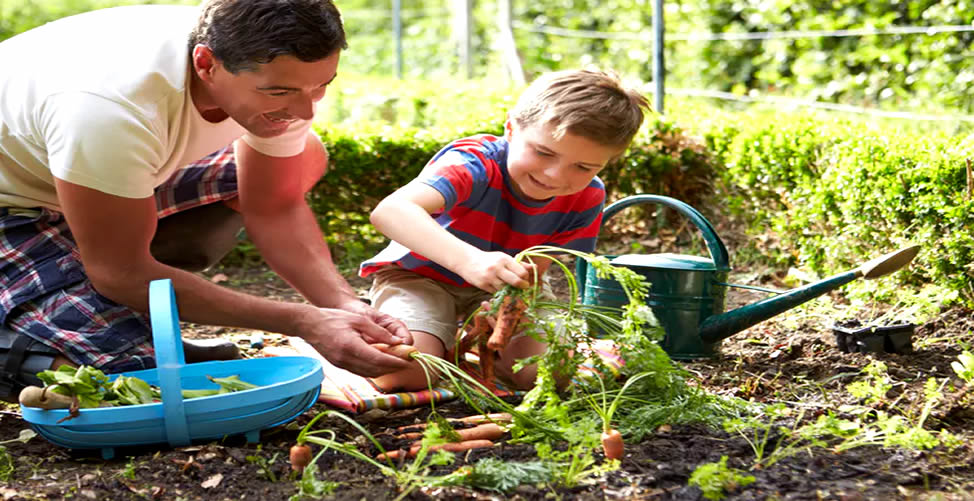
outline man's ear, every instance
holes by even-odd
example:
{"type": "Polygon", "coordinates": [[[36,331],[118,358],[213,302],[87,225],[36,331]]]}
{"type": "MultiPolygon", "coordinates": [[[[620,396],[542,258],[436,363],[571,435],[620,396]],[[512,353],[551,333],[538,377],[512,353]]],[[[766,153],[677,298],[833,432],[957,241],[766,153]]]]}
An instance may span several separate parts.
{"type": "Polygon", "coordinates": [[[205,82],[210,83],[213,75],[219,62],[214,56],[210,48],[201,44],[199,44],[194,47],[192,55],[192,60],[195,73],[205,82]]]}

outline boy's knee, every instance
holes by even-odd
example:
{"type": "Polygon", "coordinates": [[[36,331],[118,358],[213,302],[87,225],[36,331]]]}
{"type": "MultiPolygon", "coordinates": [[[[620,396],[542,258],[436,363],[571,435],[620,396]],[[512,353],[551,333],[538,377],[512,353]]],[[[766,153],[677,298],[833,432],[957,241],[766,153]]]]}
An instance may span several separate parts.
{"type": "Polygon", "coordinates": [[[508,377],[514,389],[521,390],[528,390],[534,387],[537,377],[537,366],[533,364],[523,368],[519,371],[515,373],[510,373],[508,377]]]}
{"type": "Polygon", "coordinates": [[[428,389],[439,380],[435,374],[430,374],[428,380],[425,372],[421,369],[417,367],[378,377],[372,379],[373,384],[381,391],[385,393],[389,393],[399,391],[418,391],[428,389]]]}

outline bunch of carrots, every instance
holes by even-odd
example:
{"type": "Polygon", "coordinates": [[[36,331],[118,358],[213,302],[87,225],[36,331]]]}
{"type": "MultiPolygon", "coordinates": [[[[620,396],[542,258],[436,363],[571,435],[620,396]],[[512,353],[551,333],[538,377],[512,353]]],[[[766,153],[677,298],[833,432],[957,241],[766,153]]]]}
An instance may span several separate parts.
{"type": "MultiPolygon", "coordinates": [[[[432,451],[442,450],[450,452],[463,452],[476,449],[494,447],[494,441],[504,436],[508,431],[501,425],[512,422],[512,416],[507,413],[493,413],[447,420],[453,425],[470,425],[466,428],[455,429],[454,441],[431,446],[427,450],[432,451]]],[[[397,427],[398,434],[396,438],[402,440],[416,440],[407,447],[390,451],[380,454],[375,458],[381,461],[416,457],[422,446],[423,429],[427,427],[427,422],[397,427]]],[[[310,463],[312,459],[312,452],[310,446],[305,443],[299,443],[290,448],[290,461],[292,470],[301,473],[310,463]]]]}
{"type": "MultiPolygon", "coordinates": [[[[496,319],[492,330],[485,311],[473,315],[467,333],[459,339],[455,352],[455,361],[463,360],[464,354],[477,345],[484,380],[489,388],[485,387],[456,368],[440,368],[448,373],[453,372],[459,378],[463,378],[489,395],[494,379],[494,362],[498,352],[507,346],[530,306],[531,289],[523,290],[507,285],[496,297],[496,319]]],[[[458,452],[494,446],[494,441],[505,435],[512,419],[510,413],[488,414],[460,419],[457,423],[471,427],[458,429],[450,442],[427,447],[426,451],[444,450],[458,452]]],[[[622,396],[632,383],[648,374],[644,373],[630,379],[609,403],[604,390],[600,403],[594,398],[590,401],[603,420],[602,447],[607,460],[621,460],[624,454],[624,442],[621,433],[612,427],[612,417],[622,400],[622,396]]],[[[415,440],[406,447],[380,454],[376,458],[356,455],[361,459],[370,461],[417,457],[422,451],[423,424],[397,428],[400,440],[415,440]]],[[[572,273],[565,265],[547,254],[566,250],[540,246],[519,253],[516,259],[537,258],[549,259],[562,268],[566,276],[571,277],[572,273]]],[[[292,469],[302,472],[312,459],[311,450],[299,437],[298,444],[291,449],[292,469]]],[[[422,357],[414,347],[406,345],[375,345],[381,350],[405,359],[416,359],[425,363],[435,363],[422,357]]],[[[545,425],[510,407],[510,412],[540,428],[545,429],[545,425]]],[[[591,255],[566,251],[599,266],[600,261],[593,262],[591,255]]],[[[625,285],[639,278],[611,275],[625,285]]],[[[570,297],[575,298],[578,294],[577,285],[569,279],[570,297]]],[[[567,304],[568,313],[573,313],[575,302],[567,304]]],[[[632,300],[630,289],[625,289],[632,300]]],[[[621,270],[630,274],[636,276],[629,270],[621,270]]],[[[602,266],[610,267],[606,260],[602,266]]]]}
{"type": "MultiPolygon", "coordinates": [[[[444,450],[450,452],[461,452],[481,448],[494,447],[494,441],[504,436],[507,431],[498,423],[510,423],[513,418],[509,413],[495,413],[448,420],[452,423],[462,425],[472,425],[472,427],[457,429],[453,435],[453,441],[429,447],[429,451],[444,450]]],[[[416,440],[408,447],[377,455],[378,460],[391,460],[403,457],[410,458],[415,457],[422,447],[423,431],[406,431],[410,430],[420,430],[426,427],[425,423],[403,426],[397,429],[401,433],[396,437],[403,440],[416,440]]],[[[291,447],[289,456],[292,470],[301,473],[312,462],[312,451],[309,445],[300,441],[291,447]]],[[[389,354],[408,360],[414,358],[418,351],[415,347],[408,345],[397,345],[393,346],[377,343],[374,347],[389,354]]]]}
{"type": "MultiPolygon", "coordinates": [[[[512,415],[505,413],[495,413],[448,420],[451,424],[466,425],[472,425],[471,427],[455,429],[454,441],[428,447],[430,451],[443,450],[450,452],[463,452],[474,449],[494,447],[494,441],[504,436],[508,431],[498,423],[508,423],[512,422],[512,415]]],[[[416,440],[407,447],[387,452],[376,456],[379,460],[415,457],[422,447],[423,431],[418,431],[427,427],[426,423],[402,426],[396,429],[399,433],[396,438],[402,440],[416,440]]]]}
{"type": "Polygon", "coordinates": [[[477,344],[483,378],[489,386],[494,380],[494,364],[497,352],[507,346],[516,331],[517,327],[528,308],[528,304],[524,299],[521,291],[511,286],[506,286],[502,291],[501,301],[498,309],[494,326],[492,331],[485,316],[481,314],[474,315],[471,327],[461,339],[456,352],[456,359],[461,360],[466,352],[477,344]]]}

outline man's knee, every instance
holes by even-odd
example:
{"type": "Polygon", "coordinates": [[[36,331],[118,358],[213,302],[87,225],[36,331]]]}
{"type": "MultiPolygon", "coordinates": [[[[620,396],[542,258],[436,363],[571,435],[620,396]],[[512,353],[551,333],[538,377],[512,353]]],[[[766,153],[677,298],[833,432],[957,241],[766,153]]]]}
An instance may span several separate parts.
{"type": "Polygon", "coordinates": [[[150,246],[150,252],[158,261],[171,266],[189,271],[201,271],[217,263],[238,244],[238,235],[243,228],[243,216],[223,203],[212,203],[177,213],[160,220],[154,237],[150,246]]]}

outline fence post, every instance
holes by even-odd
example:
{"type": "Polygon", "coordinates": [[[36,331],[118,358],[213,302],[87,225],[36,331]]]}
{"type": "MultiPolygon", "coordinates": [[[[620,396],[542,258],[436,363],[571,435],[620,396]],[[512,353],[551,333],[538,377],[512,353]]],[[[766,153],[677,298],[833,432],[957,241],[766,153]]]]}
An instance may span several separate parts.
{"type": "Polygon", "coordinates": [[[402,37],[402,22],[401,11],[402,9],[401,0],[392,0],[393,8],[393,23],[395,43],[395,74],[398,79],[403,79],[403,60],[402,37]]]}
{"type": "Polygon", "coordinates": [[[498,0],[498,37],[499,43],[502,53],[502,59],[507,70],[508,75],[513,82],[517,85],[522,86],[526,84],[526,79],[514,37],[512,23],[512,15],[513,9],[512,0],[498,0]]]}
{"type": "Polygon", "coordinates": [[[473,78],[472,45],[472,4],[473,0],[454,0],[455,22],[455,31],[457,38],[461,70],[467,79],[473,78]]]}
{"type": "Polygon", "coordinates": [[[664,33],[665,31],[663,13],[663,0],[653,0],[653,14],[652,19],[654,33],[653,60],[654,100],[655,111],[662,115],[664,111],[664,97],[665,93],[664,82],[665,78],[664,57],[664,33]]]}

